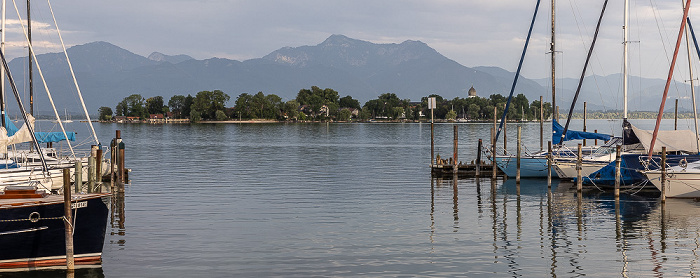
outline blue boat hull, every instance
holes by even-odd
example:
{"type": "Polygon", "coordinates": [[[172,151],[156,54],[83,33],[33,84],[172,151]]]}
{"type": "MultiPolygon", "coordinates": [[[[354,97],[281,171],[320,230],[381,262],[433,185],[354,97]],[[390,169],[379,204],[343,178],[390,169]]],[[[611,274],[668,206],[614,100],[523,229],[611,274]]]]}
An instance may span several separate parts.
{"type": "MultiPolygon", "coordinates": [[[[64,206],[62,202],[40,203],[32,205],[13,206],[8,208],[0,208],[0,262],[0,268],[30,268],[62,265],[66,264],[65,228],[63,219],[64,211],[64,206]],[[31,221],[32,215],[36,221],[31,221]]],[[[76,264],[97,264],[101,262],[101,255],[104,242],[109,209],[108,205],[110,196],[106,194],[94,194],[96,196],[77,200],[74,204],[74,251],[76,264]]]]}
{"type": "MultiPolygon", "coordinates": [[[[521,178],[547,178],[547,160],[545,156],[525,156],[520,159],[521,162],[520,173],[521,178]]],[[[496,156],[496,165],[509,177],[516,177],[517,165],[517,158],[514,156],[496,156]]],[[[553,178],[559,178],[553,168],[552,170],[551,170],[553,178]]]]}
{"type": "MultiPolygon", "coordinates": [[[[632,186],[648,180],[641,171],[646,169],[651,170],[659,169],[660,160],[660,156],[654,155],[653,160],[657,163],[650,163],[646,168],[640,161],[646,159],[647,155],[643,154],[626,154],[621,156],[621,173],[620,182],[621,186],[632,186]]],[[[583,178],[582,183],[588,185],[593,185],[602,188],[613,188],[615,184],[615,180],[616,162],[614,161],[604,167],[588,176],[583,178]]],[[[677,166],[684,158],[688,163],[700,160],[700,155],[694,154],[692,155],[667,155],[667,165],[672,166],[677,166]]]]}

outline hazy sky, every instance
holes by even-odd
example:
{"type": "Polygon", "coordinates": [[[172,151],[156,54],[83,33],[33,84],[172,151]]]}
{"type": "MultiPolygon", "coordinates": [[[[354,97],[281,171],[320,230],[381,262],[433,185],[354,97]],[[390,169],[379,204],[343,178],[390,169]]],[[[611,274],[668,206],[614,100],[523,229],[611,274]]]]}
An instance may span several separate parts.
{"type": "MultiPolygon", "coordinates": [[[[169,55],[186,54],[198,59],[217,57],[241,60],[261,57],[281,47],[319,44],[331,34],[341,34],[357,39],[380,43],[399,43],[405,40],[421,40],[447,57],[467,66],[497,66],[515,72],[536,2],[532,0],[300,0],[293,1],[267,0],[208,0],[196,1],[174,0],[123,0],[119,1],[63,0],[52,4],[65,41],[68,46],[96,41],[106,41],[144,56],[156,51],[169,55]]],[[[678,30],[682,9],[681,0],[631,0],[630,53],[631,74],[665,79],[678,30]]],[[[602,6],[603,0],[566,0],[557,2],[557,47],[560,52],[556,70],[563,76],[578,77],[602,6]]],[[[590,72],[605,75],[620,72],[621,65],[623,0],[609,1],[590,72]]],[[[549,76],[550,0],[544,0],[541,4],[533,36],[522,73],[525,77],[542,78],[549,76]]],[[[57,51],[59,45],[46,0],[32,0],[33,35],[37,52],[57,51]]],[[[17,57],[25,51],[13,3],[8,2],[8,57],[17,57]]],[[[687,69],[687,56],[678,67],[680,74],[687,69]]],[[[17,1],[24,20],[25,1],[17,1]]]]}

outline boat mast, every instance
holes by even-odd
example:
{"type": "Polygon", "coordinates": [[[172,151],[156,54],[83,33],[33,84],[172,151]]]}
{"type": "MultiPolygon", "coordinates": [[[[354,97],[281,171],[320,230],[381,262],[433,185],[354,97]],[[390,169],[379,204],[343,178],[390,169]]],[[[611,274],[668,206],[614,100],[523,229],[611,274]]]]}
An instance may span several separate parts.
{"type": "MultiPolygon", "coordinates": [[[[697,114],[697,110],[695,96],[694,84],[692,64],[690,38],[690,30],[689,26],[686,26],[685,31],[686,44],[688,59],[689,75],[690,79],[691,95],[693,107],[694,123],[695,130],[696,140],[695,139],[697,151],[700,152],[700,138],[698,134],[697,114]]],[[[689,18],[685,19],[689,22],[689,18]]]]}
{"type": "Polygon", "coordinates": [[[623,34],[623,122],[626,122],[628,117],[628,105],[627,101],[628,95],[628,42],[628,35],[629,13],[629,1],[625,0],[624,7],[624,13],[623,34]]]}
{"type": "MultiPolygon", "coordinates": [[[[0,69],[0,115],[1,119],[2,127],[6,127],[5,118],[6,111],[5,102],[5,72],[4,67],[0,69]]],[[[0,51],[4,53],[5,51],[5,36],[6,14],[6,1],[2,0],[0,20],[0,51]]]]}
{"type": "Polygon", "coordinates": [[[555,69],[556,65],[555,52],[556,54],[555,47],[555,0],[551,0],[551,40],[550,44],[551,62],[551,79],[552,99],[553,119],[559,121],[558,113],[555,112],[556,103],[555,76],[555,69]]]}
{"type": "MultiPolygon", "coordinates": [[[[33,62],[32,47],[28,47],[28,63],[29,85],[29,96],[30,114],[34,116],[33,82],[33,72],[32,74],[33,62]]],[[[30,4],[30,0],[27,0],[27,20],[28,38],[28,42],[31,46],[32,41],[31,36],[31,27],[30,4]]]]}

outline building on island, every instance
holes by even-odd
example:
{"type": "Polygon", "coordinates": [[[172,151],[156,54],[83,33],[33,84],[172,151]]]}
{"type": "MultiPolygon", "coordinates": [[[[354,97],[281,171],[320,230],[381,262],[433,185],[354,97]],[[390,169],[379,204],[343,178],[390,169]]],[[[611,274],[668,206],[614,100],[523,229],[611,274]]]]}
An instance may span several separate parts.
{"type": "Polygon", "coordinates": [[[471,87],[468,91],[468,98],[478,97],[477,96],[477,95],[476,91],[472,85],[471,87]]]}

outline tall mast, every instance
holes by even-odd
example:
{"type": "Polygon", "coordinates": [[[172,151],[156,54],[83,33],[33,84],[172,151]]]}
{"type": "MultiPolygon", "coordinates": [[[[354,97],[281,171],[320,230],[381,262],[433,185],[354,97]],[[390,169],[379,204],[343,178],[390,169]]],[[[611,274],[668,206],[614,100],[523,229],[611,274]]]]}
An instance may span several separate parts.
{"type": "MultiPolygon", "coordinates": [[[[5,118],[6,109],[5,102],[5,71],[4,67],[0,69],[0,115],[2,127],[6,127],[5,118]]],[[[1,9],[0,14],[1,12],[0,19],[0,51],[4,53],[5,51],[5,36],[6,14],[6,0],[1,0],[2,2],[1,9]]]]}
{"type": "Polygon", "coordinates": [[[551,40],[550,44],[551,62],[551,78],[552,100],[553,118],[558,121],[559,120],[558,113],[555,112],[556,102],[555,78],[555,69],[556,65],[555,54],[556,53],[555,48],[555,1],[557,0],[551,0],[551,40]]]}
{"type": "MultiPolygon", "coordinates": [[[[29,94],[30,114],[34,116],[33,82],[33,72],[32,74],[33,62],[32,47],[28,47],[29,54],[28,55],[28,63],[29,85],[29,94]]],[[[27,18],[28,40],[29,45],[32,43],[31,36],[31,27],[30,4],[30,0],[27,0],[27,18]]]]}
{"type": "MultiPolygon", "coordinates": [[[[697,151],[700,152],[700,142],[699,144],[700,139],[698,134],[697,113],[694,85],[691,52],[690,37],[691,35],[689,26],[685,26],[685,31],[686,45],[687,51],[690,82],[692,102],[693,106],[694,123],[696,139],[695,141],[696,143],[697,151]]],[[[689,22],[689,18],[685,19],[689,22]]]]}
{"type": "Polygon", "coordinates": [[[627,121],[628,115],[628,105],[627,101],[628,89],[628,73],[627,69],[628,65],[628,35],[629,13],[629,1],[625,0],[624,9],[624,14],[623,37],[623,108],[623,122],[627,121]]]}

